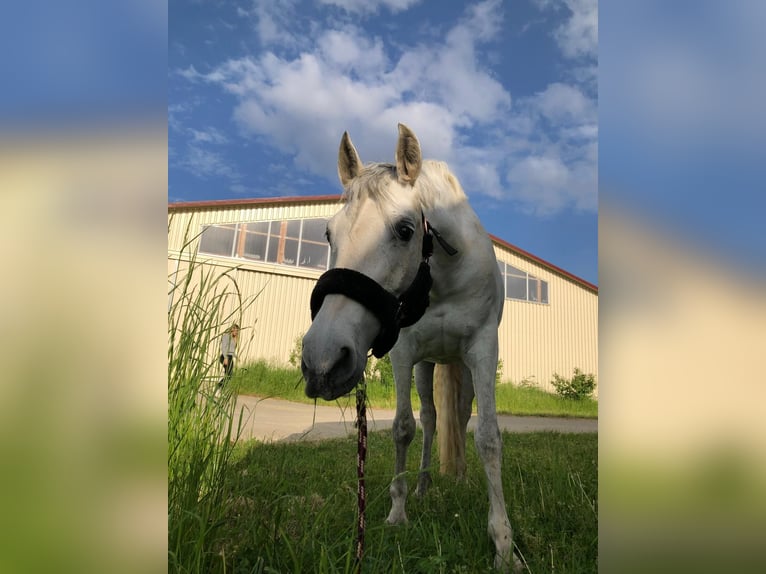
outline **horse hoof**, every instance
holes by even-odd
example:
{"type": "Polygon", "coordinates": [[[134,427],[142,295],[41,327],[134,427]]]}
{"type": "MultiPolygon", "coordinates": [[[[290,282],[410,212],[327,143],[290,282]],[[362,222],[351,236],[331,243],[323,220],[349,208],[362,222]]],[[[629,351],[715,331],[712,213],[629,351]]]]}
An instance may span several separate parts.
{"type": "Polygon", "coordinates": [[[403,513],[399,514],[394,514],[393,512],[386,518],[386,523],[390,525],[394,525],[407,524],[408,520],[406,514],[403,513]]]}
{"type": "Polygon", "coordinates": [[[511,574],[522,574],[527,571],[527,570],[523,563],[515,552],[512,555],[513,566],[509,568],[509,564],[507,558],[496,554],[494,564],[494,568],[499,572],[511,574]]]}

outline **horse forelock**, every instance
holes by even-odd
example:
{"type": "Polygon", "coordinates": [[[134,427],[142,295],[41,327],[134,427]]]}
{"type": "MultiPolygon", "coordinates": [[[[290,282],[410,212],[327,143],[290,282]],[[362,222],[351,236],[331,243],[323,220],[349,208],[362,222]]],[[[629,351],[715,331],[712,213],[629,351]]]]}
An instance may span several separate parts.
{"type": "MultiPolygon", "coordinates": [[[[466,199],[465,194],[458,180],[452,173],[445,162],[432,160],[425,160],[413,190],[415,194],[416,205],[421,209],[428,209],[443,203],[451,203],[466,199]]],[[[396,201],[395,192],[400,187],[392,184],[397,182],[396,166],[388,163],[373,163],[365,165],[361,173],[346,187],[342,196],[342,200],[348,202],[368,198],[380,204],[390,204],[396,201]]]]}
{"type": "Polygon", "coordinates": [[[392,164],[378,163],[372,163],[364,166],[359,175],[350,182],[344,191],[342,199],[346,201],[351,201],[358,199],[370,198],[376,201],[384,201],[389,198],[392,194],[390,190],[390,183],[396,180],[396,168],[392,164]]]}

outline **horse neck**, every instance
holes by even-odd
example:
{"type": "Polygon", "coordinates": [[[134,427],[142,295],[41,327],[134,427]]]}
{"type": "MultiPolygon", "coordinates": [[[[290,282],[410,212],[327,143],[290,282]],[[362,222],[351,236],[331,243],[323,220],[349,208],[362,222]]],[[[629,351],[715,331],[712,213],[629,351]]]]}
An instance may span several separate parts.
{"type": "Polygon", "coordinates": [[[446,295],[451,292],[464,290],[468,284],[475,281],[477,274],[485,269],[488,264],[496,265],[494,254],[486,235],[475,214],[466,201],[462,203],[444,208],[435,208],[426,213],[426,217],[450,245],[459,251],[456,255],[449,255],[434,238],[434,252],[430,261],[434,283],[434,295],[446,295]]]}

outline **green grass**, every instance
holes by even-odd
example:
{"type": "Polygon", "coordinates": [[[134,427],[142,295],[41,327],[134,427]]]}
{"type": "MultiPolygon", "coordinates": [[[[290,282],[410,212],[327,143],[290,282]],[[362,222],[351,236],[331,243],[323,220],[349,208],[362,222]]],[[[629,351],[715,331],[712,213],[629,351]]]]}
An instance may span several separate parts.
{"type": "MultiPolygon", "coordinates": [[[[259,572],[352,572],[353,566],[356,514],[356,441],[352,438],[313,443],[238,444],[227,477],[226,515],[215,547],[220,561],[212,571],[232,573],[259,572]]],[[[486,533],[488,504],[484,475],[471,436],[467,450],[468,474],[463,483],[435,473],[433,487],[422,501],[412,495],[422,436],[419,432],[410,449],[408,479],[411,490],[407,508],[410,524],[394,527],[384,524],[390,505],[388,488],[392,475],[394,449],[389,432],[371,434],[368,443],[367,478],[368,505],[364,571],[401,573],[422,572],[491,572],[493,548],[486,533]]],[[[597,571],[597,436],[593,434],[560,434],[554,433],[504,434],[504,489],[516,543],[533,573],[549,572],[586,574],[597,571]]],[[[438,454],[433,464],[438,469],[438,454]]]]}
{"type": "MultiPolygon", "coordinates": [[[[538,388],[519,386],[508,383],[496,386],[497,412],[503,414],[570,417],[598,418],[598,401],[591,399],[576,400],[563,398],[538,388]]],[[[298,368],[272,366],[262,360],[248,365],[238,371],[234,381],[239,393],[274,398],[279,398],[292,401],[313,404],[314,400],[305,396],[302,376],[298,368]]],[[[368,401],[373,407],[381,409],[394,409],[396,405],[394,384],[385,384],[373,378],[367,384],[368,401]]],[[[411,392],[413,408],[419,409],[419,399],[413,385],[411,392]]],[[[342,398],[338,401],[343,405],[355,406],[352,398],[342,398]]]]}
{"type": "Polygon", "coordinates": [[[225,506],[225,486],[237,430],[233,425],[237,397],[228,390],[215,398],[208,380],[217,374],[215,357],[219,338],[234,320],[240,321],[240,313],[252,301],[243,301],[237,283],[230,275],[199,264],[191,257],[186,271],[170,278],[172,303],[168,311],[168,570],[175,573],[208,572],[211,566],[213,540],[217,540],[216,530],[222,523],[225,506]]]}
{"type": "Polygon", "coordinates": [[[546,392],[538,388],[517,386],[507,382],[496,387],[497,412],[505,414],[568,417],[598,418],[598,401],[590,398],[578,400],[562,398],[552,393],[546,392]]]}

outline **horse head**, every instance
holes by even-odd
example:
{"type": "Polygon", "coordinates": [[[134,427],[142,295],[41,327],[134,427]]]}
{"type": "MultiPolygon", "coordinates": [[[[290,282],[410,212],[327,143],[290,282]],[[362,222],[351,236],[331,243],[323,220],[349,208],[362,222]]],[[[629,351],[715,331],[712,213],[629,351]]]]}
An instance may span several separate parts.
{"type": "MultiPolygon", "coordinates": [[[[424,221],[417,186],[422,163],[420,146],[413,132],[399,123],[399,136],[395,154],[395,164],[363,164],[348,134],[344,133],[341,140],[338,159],[338,173],[343,189],[344,207],[328,222],[327,237],[331,248],[330,269],[319,281],[312,297],[313,323],[303,339],[302,370],[306,383],[306,395],[331,400],[350,392],[362,378],[370,349],[380,357],[395,343],[398,330],[393,317],[403,294],[422,276],[424,221]]],[[[426,293],[431,281],[428,275],[426,293]]]]}

